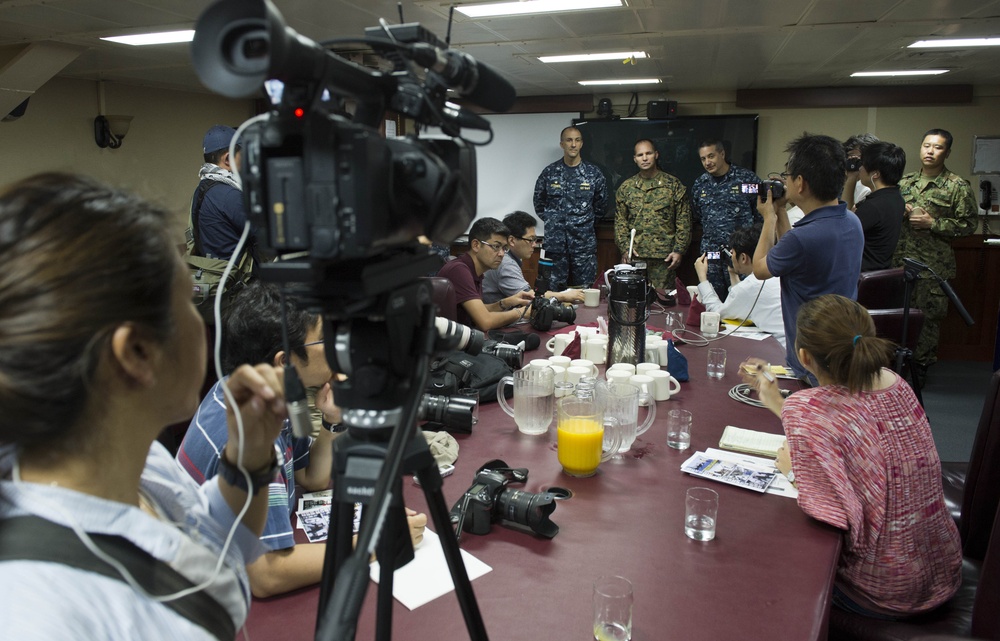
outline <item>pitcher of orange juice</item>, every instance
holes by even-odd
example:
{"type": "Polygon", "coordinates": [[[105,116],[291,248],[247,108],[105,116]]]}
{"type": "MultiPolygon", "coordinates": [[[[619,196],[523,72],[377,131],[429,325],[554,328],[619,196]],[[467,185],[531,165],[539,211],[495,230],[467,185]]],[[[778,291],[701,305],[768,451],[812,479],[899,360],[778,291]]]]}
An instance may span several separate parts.
{"type": "Polygon", "coordinates": [[[578,477],[587,477],[595,474],[600,463],[609,459],[616,454],[621,444],[622,432],[617,420],[612,417],[605,418],[603,410],[595,399],[567,396],[558,401],[557,440],[558,460],[567,474],[578,477]]]}

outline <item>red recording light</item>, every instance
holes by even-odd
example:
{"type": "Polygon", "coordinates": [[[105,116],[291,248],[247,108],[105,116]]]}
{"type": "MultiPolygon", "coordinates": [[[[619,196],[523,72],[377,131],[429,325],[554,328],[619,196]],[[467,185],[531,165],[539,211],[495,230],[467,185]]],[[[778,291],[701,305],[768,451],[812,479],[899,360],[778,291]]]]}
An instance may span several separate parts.
{"type": "Polygon", "coordinates": [[[304,116],[305,112],[303,108],[296,108],[293,112],[296,118],[301,118],[304,116]]]}

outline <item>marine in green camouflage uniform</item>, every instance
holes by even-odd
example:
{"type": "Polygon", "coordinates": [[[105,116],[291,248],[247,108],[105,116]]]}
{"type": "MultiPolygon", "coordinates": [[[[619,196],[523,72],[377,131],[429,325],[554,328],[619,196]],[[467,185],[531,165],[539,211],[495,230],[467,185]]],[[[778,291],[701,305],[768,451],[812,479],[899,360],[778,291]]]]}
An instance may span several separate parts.
{"type": "Polygon", "coordinates": [[[622,183],[616,193],[615,239],[623,257],[628,255],[631,228],[637,229],[631,258],[646,260],[649,281],[656,288],[673,289],[676,269],[690,244],[692,225],[690,203],[686,189],[679,179],[658,169],[656,165],[658,154],[650,141],[644,140],[635,144],[635,161],[641,172],[622,183]]]}
{"type": "MultiPolygon", "coordinates": [[[[978,208],[969,182],[945,168],[944,161],[950,153],[952,136],[944,130],[931,130],[925,135],[920,154],[922,167],[920,171],[905,175],[900,182],[900,191],[907,205],[907,217],[902,226],[899,240],[893,259],[893,266],[903,266],[902,258],[911,258],[925,264],[944,280],[956,277],[956,265],[951,239],[972,234],[978,226],[978,208]]],[[[935,360],[939,339],[940,323],[947,315],[948,299],[936,281],[925,273],[916,281],[911,302],[912,307],[923,310],[924,322],[913,358],[920,377],[935,360]]]]}

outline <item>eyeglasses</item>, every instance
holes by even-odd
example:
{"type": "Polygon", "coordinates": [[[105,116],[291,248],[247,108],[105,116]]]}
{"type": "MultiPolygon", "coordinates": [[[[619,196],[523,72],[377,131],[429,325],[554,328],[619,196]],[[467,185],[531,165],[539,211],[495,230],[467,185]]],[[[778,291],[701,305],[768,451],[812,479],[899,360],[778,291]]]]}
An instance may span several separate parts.
{"type": "Polygon", "coordinates": [[[782,172],[778,173],[772,173],[767,176],[771,179],[777,179],[784,180],[794,175],[789,172],[782,172]]]}
{"type": "Polygon", "coordinates": [[[303,344],[302,346],[303,348],[316,345],[322,344],[326,341],[324,339],[320,339],[320,340],[307,343],[303,344]]]}
{"type": "Polygon", "coordinates": [[[485,246],[490,247],[495,252],[500,254],[504,254],[509,251],[509,247],[505,246],[498,242],[494,244],[482,240],[478,241],[485,246]]]}
{"type": "Polygon", "coordinates": [[[515,237],[521,240],[525,241],[533,245],[537,244],[540,240],[536,237],[529,238],[527,237],[515,237]]]}

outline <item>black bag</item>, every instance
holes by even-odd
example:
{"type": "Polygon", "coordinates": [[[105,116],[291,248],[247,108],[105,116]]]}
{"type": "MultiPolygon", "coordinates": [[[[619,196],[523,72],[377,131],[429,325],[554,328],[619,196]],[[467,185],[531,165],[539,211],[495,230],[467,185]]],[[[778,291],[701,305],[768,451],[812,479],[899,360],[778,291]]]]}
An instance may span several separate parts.
{"type": "Polygon", "coordinates": [[[430,394],[453,396],[462,388],[476,388],[480,395],[480,404],[495,402],[498,382],[504,377],[512,375],[512,369],[501,360],[490,354],[480,354],[473,356],[460,351],[456,351],[432,363],[425,391],[430,394]]]}

